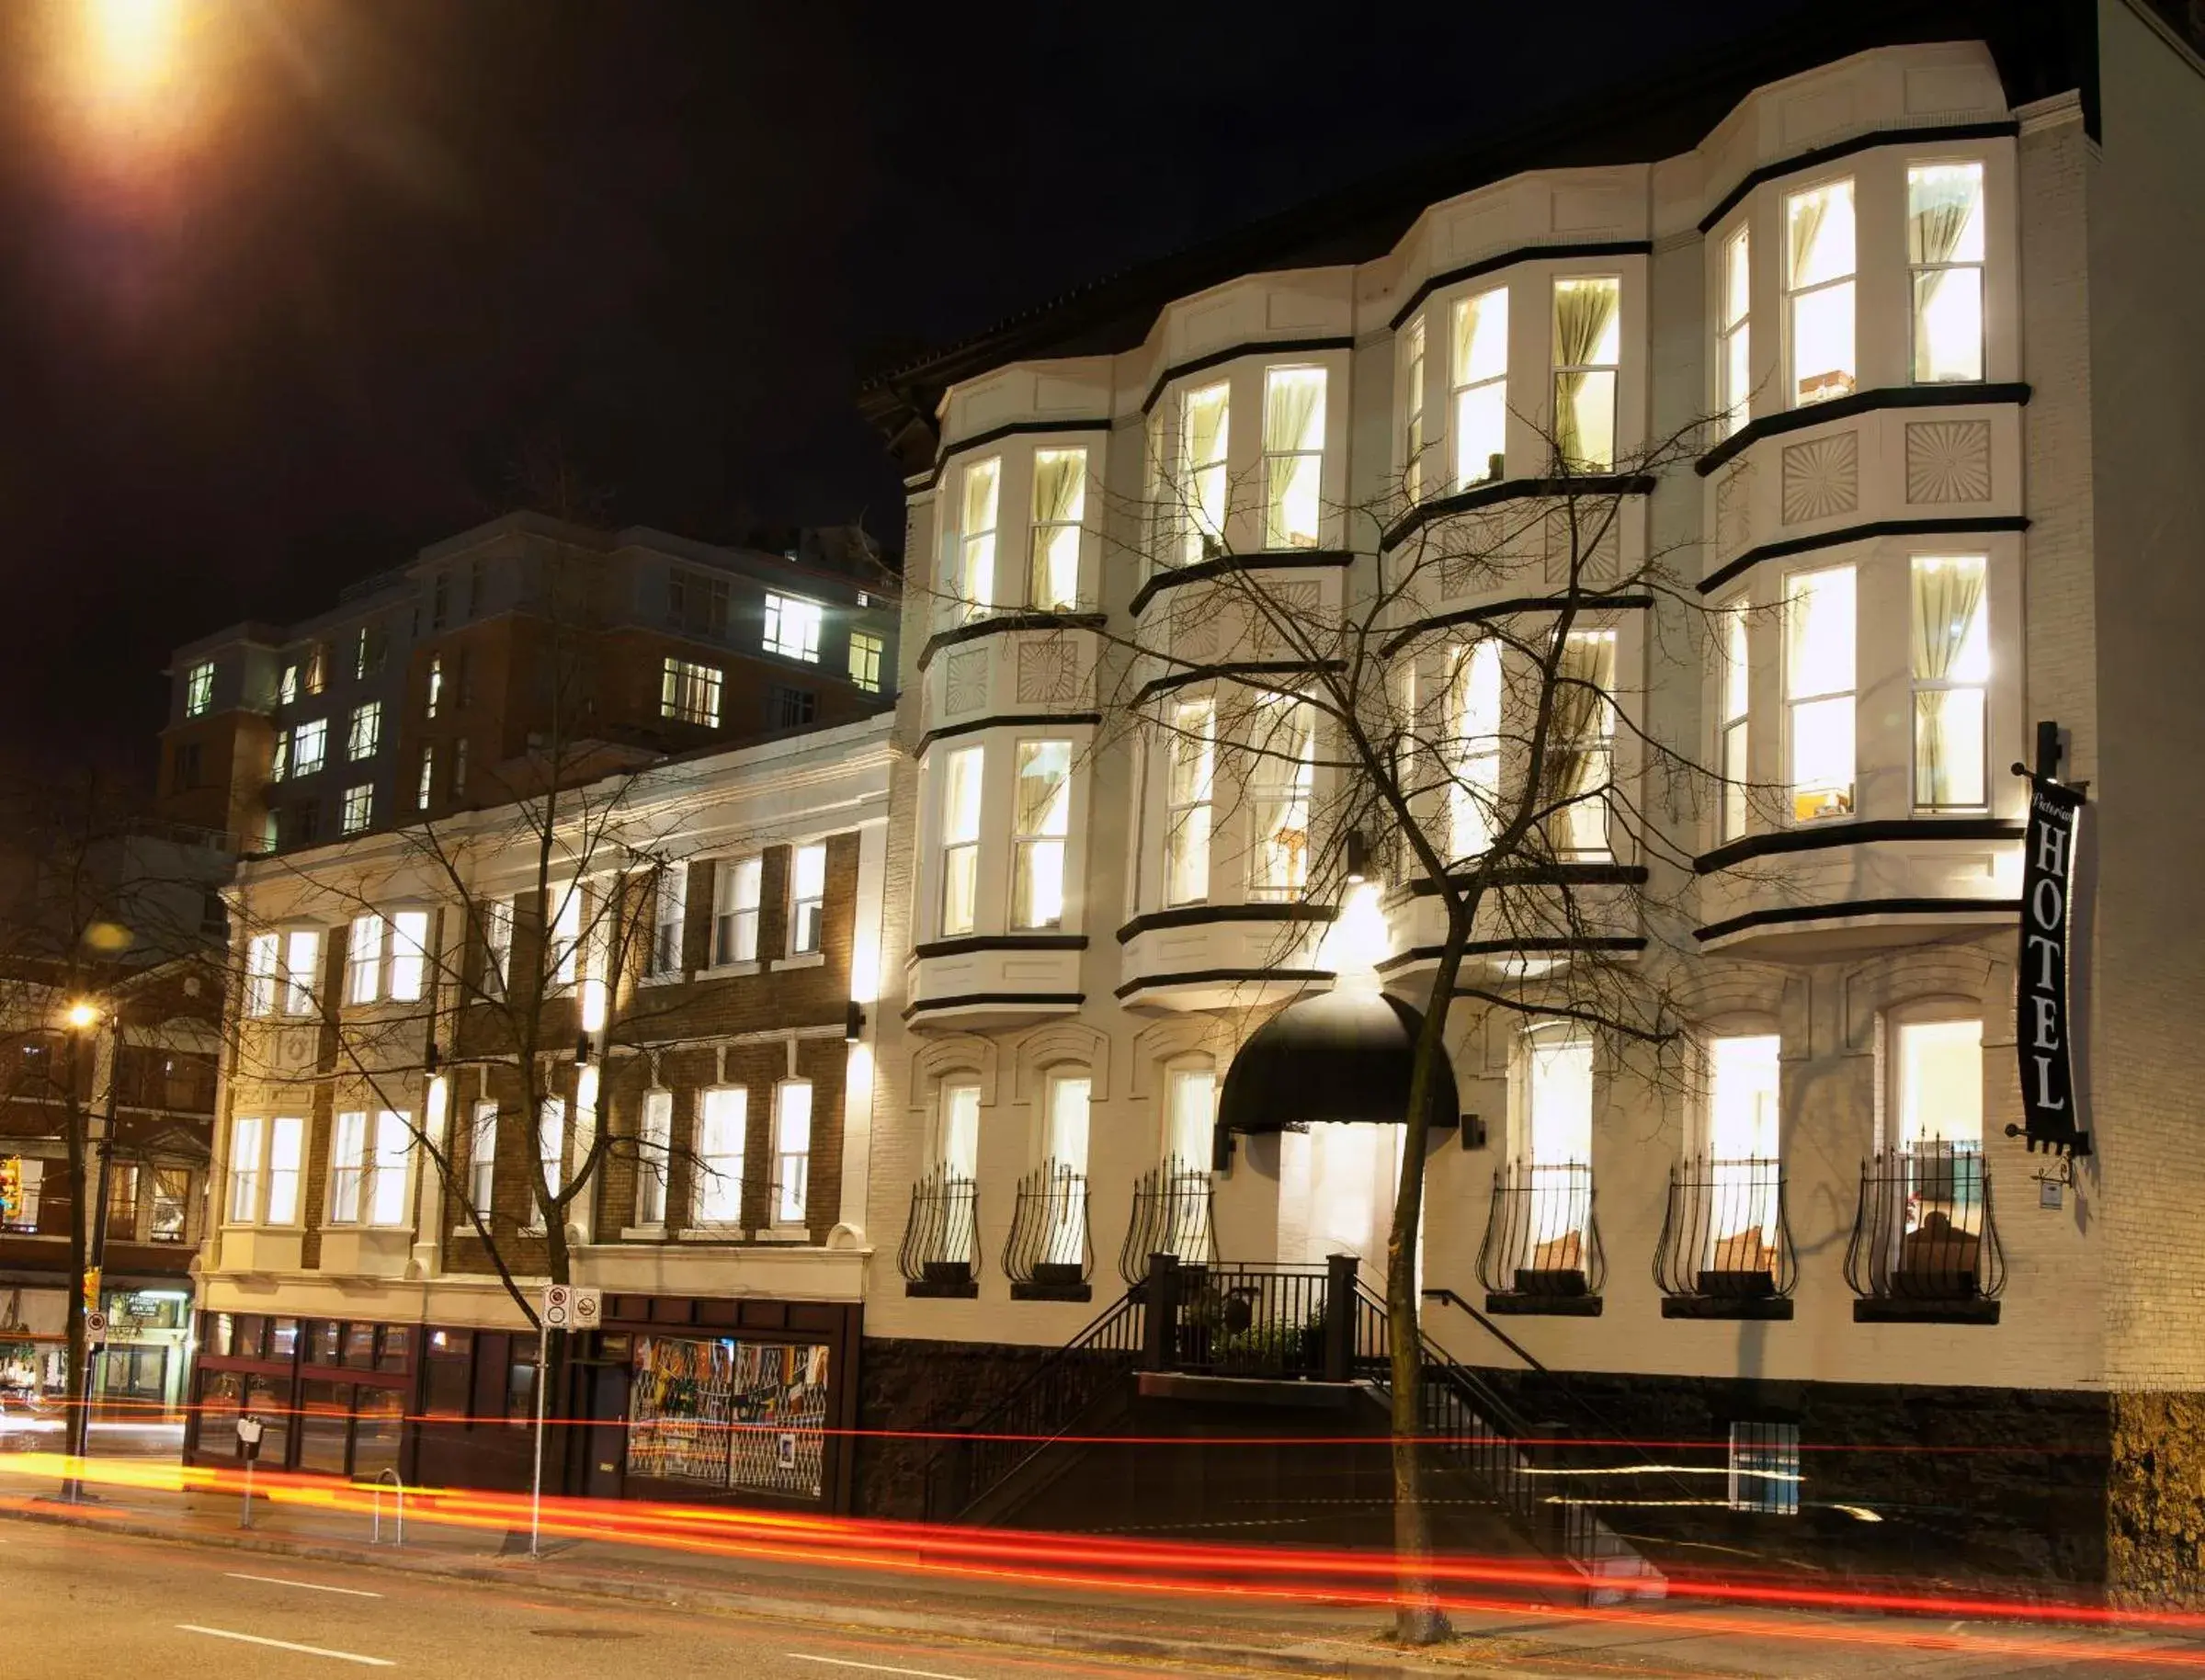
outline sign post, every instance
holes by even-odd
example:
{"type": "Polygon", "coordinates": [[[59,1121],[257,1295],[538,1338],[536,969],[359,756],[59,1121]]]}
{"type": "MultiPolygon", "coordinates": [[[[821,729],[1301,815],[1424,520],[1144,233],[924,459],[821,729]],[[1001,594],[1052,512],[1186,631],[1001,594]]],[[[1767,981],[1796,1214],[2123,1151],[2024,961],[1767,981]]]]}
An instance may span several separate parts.
{"type": "Polygon", "coordinates": [[[601,1320],[601,1291],[555,1284],[545,1287],[539,1316],[539,1356],[536,1372],[536,1416],[529,1549],[531,1559],[539,1556],[549,1333],[552,1330],[567,1331],[595,1327],[601,1320]]]}

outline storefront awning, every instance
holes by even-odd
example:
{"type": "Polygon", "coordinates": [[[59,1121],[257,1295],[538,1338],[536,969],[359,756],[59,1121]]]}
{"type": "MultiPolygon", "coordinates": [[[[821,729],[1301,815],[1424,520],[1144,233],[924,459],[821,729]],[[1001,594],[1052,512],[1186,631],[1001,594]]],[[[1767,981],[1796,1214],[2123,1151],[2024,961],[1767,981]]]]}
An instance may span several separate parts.
{"type": "MultiPolygon", "coordinates": [[[[1416,1009],[1389,995],[1361,989],[1343,989],[1294,1002],[1257,1030],[1237,1054],[1226,1076],[1219,1110],[1220,1132],[1268,1133],[1328,1122],[1403,1123],[1406,1118],[1415,1039],[1423,1020],[1416,1009]]],[[[1450,1066],[1442,1065],[1434,1083],[1427,1111],[1432,1128],[1454,1128],[1459,1121],[1459,1101],[1450,1066]]]]}

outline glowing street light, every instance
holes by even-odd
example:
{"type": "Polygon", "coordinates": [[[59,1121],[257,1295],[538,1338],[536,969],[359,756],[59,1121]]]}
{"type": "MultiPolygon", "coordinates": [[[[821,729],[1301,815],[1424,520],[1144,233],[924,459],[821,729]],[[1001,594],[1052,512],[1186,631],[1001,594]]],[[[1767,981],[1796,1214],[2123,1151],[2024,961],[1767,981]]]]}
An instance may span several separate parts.
{"type": "Polygon", "coordinates": [[[64,1017],[67,1025],[75,1030],[85,1030],[96,1025],[101,1019],[101,1012],[97,1005],[90,1002],[81,1000],[71,1004],[64,1017]]]}
{"type": "Polygon", "coordinates": [[[98,82],[109,98],[126,102],[149,93],[168,78],[174,68],[179,20],[178,0],[88,0],[89,47],[98,82]]]}

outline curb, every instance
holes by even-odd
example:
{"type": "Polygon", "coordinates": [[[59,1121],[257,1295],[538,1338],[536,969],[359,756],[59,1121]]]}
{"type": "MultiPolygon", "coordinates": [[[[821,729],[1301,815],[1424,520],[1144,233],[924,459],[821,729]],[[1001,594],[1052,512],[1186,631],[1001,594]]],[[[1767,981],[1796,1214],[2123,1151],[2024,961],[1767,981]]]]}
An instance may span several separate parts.
{"type": "Polygon", "coordinates": [[[398,1550],[260,1535],[243,1529],[233,1535],[80,1515],[64,1510],[17,1507],[0,1512],[1,1518],[203,1547],[348,1564],[478,1584],[508,1584],[521,1579],[572,1594],[621,1603],[955,1639],[1019,1648],[1124,1657],[1165,1659],[1219,1668],[1324,1676],[1331,1680],[1427,1680],[1433,1675],[1502,1672],[1449,1661],[1425,1663],[1374,1654],[1367,1656],[1055,1627],[949,1612],[901,1611],[709,1587],[670,1588],[590,1572],[545,1567],[403,1555],[398,1550]]]}

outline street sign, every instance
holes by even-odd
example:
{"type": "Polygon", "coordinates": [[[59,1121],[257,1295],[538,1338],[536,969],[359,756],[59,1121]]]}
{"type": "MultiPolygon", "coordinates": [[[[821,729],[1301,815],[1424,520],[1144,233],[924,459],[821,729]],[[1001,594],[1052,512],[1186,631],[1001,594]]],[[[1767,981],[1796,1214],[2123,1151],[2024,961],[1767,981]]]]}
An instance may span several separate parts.
{"type": "Polygon", "coordinates": [[[545,1330],[584,1330],[595,1328],[602,1320],[602,1297],[600,1289],[550,1284],[544,1288],[541,1305],[541,1323],[545,1330]]]}
{"type": "Polygon", "coordinates": [[[95,1343],[104,1341],[108,1330],[108,1315],[104,1311],[93,1311],[85,1315],[85,1331],[87,1341],[95,1343]]]}

